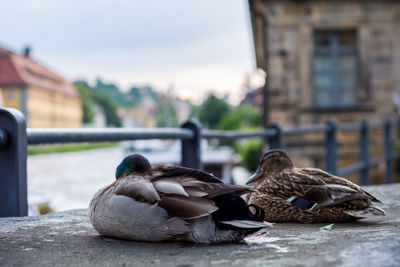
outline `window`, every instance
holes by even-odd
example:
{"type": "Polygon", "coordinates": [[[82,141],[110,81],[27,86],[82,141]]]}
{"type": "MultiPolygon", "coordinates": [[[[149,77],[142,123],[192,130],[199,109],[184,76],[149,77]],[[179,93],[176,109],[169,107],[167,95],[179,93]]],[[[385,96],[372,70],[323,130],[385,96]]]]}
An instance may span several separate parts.
{"type": "Polygon", "coordinates": [[[356,30],[327,31],[318,30],[314,32],[314,47],[313,70],[314,98],[315,107],[325,108],[352,107],[358,105],[358,73],[359,73],[357,61],[357,45],[356,30]]]}

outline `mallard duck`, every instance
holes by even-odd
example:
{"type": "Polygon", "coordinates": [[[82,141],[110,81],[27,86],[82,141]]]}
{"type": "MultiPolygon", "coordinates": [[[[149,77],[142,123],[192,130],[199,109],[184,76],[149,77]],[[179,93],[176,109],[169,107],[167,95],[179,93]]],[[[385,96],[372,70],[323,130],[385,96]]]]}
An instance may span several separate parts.
{"type": "Polygon", "coordinates": [[[385,215],[385,211],[371,203],[380,201],[357,185],[344,178],[335,176],[316,168],[295,168],[289,156],[283,150],[270,150],[264,154],[260,160],[258,170],[248,179],[247,184],[257,191],[250,193],[244,196],[248,204],[253,204],[258,205],[264,209],[265,213],[265,220],[271,222],[294,222],[307,223],[330,222],[351,222],[367,216],[371,214],[376,215],[385,215]]]}
{"type": "Polygon", "coordinates": [[[242,240],[246,236],[271,225],[263,221],[264,217],[264,211],[255,205],[247,205],[240,195],[251,191],[248,186],[230,185],[222,183],[220,179],[209,173],[202,171],[183,167],[171,166],[152,167],[147,159],[138,153],[125,157],[116,170],[116,180],[111,184],[101,189],[95,194],[90,203],[90,219],[95,230],[102,235],[132,240],[157,242],[164,241],[189,241],[197,243],[207,243],[230,242],[242,240]]]}

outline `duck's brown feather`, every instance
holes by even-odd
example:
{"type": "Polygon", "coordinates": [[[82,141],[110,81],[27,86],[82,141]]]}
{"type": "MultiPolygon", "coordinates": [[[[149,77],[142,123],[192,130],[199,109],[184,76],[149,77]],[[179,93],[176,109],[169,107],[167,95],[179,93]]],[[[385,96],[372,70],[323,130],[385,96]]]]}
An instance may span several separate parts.
{"type": "Polygon", "coordinates": [[[158,166],[160,167],[156,167],[152,168],[152,172],[157,172],[158,170],[161,174],[162,172],[162,177],[166,178],[167,177],[192,177],[198,180],[208,183],[223,183],[220,179],[213,175],[207,172],[199,170],[184,167],[178,166],[158,166]]]}
{"type": "Polygon", "coordinates": [[[231,185],[221,183],[219,179],[207,173],[200,171],[196,171],[180,167],[174,167],[168,168],[164,167],[163,169],[152,170],[152,176],[146,175],[141,176],[132,174],[121,178],[117,180],[113,183],[116,195],[125,195],[137,201],[158,205],[165,209],[168,213],[179,218],[188,219],[198,218],[209,215],[219,209],[211,199],[232,192],[244,193],[253,192],[247,186],[231,185]],[[167,170],[165,176],[163,170],[167,170]]]}
{"type": "Polygon", "coordinates": [[[151,182],[149,180],[131,175],[125,177],[121,179],[116,180],[113,184],[115,187],[115,195],[124,195],[141,202],[144,202],[150,204],[154,204],[160,201],[161,199],[158,193],[151,182]]]}
{"type": "Polygon", "coordinates": [[[320,207],[334,206],[335,205],[347,201],[359,199],[373,201],[378,201],[377,199],[353,183],[342,178],[328,175],[324,172],[316,169],[307,169],[293,168],[279,173],[270,175],[255,188],[259,191],[283,198],[296,197],[312,201],[317,202],[320,207]]]}
{"type": "Polygon", "coordinates": [[[327,184],[331,184],[342,185],[348,187],[357,191],[364,195],[367,195],[368,197],[371,201],[381,203],[379,200],[369,193],[361,188],[361,187],[344,178],[333,175],[330,174],[320,169],[312,168],[301,168],[303,169],[299,169],[305,174],[311,176],[317,177],[322,180],[327,184]]]}
{"type": "Polygon", "coordinates": [[[265,220],[273,222],[285,222],[292,221],[305,223],[320,222],[347,222],[360,219],[354,215],[363,213],[350,211],[374,210],[377,214],[384,215],[384,211],[372,205],[371,202],[381,202],[357,185],[341,177],[332,175],[322,170],[314,168],[298,168],[290,166],[276,171],[269,169],[271,171],[251,184],[253,189],[257,191],[246,195],[245,199],[250,204],[255,204],[264,208],[265,212],[265,220]],[[311,204],[306,208],[300,208],[293,204],[292,200],[308,201],[311,204]]]}
{"type": "Polygon", "coordinates": [[[218,208],[213,201],[205,198],[197,197],[187,197],[179,195],[162,195],[159,205],[163,208],[170,214],[176,217],[184,219],[191,219],[198,218],[209,215],[219,209],[218,208]]]}

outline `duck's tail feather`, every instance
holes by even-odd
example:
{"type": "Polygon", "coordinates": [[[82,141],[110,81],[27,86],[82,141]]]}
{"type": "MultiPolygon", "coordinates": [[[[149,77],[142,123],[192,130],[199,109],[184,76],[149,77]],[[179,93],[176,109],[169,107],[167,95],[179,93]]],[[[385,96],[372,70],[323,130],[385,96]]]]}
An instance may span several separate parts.
{"type": "Polygon", "coordinates": [[[373,216],[385,216],[386,214],[386,212],[384,210],[377,206],[372,205],[362,210],[346,210],[345,213],[352,216],[362,218],[373,216]]]}

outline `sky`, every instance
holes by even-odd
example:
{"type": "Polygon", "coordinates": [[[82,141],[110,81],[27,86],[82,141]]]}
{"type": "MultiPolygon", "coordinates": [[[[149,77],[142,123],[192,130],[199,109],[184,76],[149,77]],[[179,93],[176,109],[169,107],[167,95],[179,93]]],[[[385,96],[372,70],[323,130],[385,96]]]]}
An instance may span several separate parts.
{"type": "Polygon", "coordinates": [[[85,79],[92,83],[99,77],[106,82],[115,83],[125,91],[131,86],[152,85],[156,90],[173,92],[183,98],[199,102],[211,91],[220,96],[229,94],[229,101],[237,102],[243,94],[242,89],[246,74],[252,74],[252,81],[257,85],[262,79],[256,74],[255,59],[247,0],[198,0],[194,1],[174,0],[150,0],[146,1],[132,0],[101,0],[93,1],[71,0],[66,1],[52,0],[0,0],[0,45],[16,52],[21,52],[26,45],[31,46],[33,59],[62,75],[71,81],[78,79],[85,79]]]}

